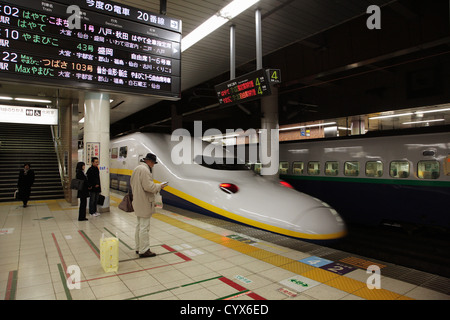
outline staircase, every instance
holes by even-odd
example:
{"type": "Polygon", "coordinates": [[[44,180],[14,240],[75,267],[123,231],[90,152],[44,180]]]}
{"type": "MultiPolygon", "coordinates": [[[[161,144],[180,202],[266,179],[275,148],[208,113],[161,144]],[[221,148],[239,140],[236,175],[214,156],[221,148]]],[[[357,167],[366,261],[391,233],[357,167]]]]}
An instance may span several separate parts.
{"type": "Polygon", "coordinates": [[[24,163],[30,163],[31,167],[35,172],[35,181],[31,191],[30,201],[35,200],[58,199],[64,198],[64,192],[61,183],[57,158],[49,125],[42,125],[18,124],[8,123],[0,123],[0,202],[11,201],[16,201],[14,198],[14,192],[17,188],[17,183],[20,169],[23,169],[24,163]]]}

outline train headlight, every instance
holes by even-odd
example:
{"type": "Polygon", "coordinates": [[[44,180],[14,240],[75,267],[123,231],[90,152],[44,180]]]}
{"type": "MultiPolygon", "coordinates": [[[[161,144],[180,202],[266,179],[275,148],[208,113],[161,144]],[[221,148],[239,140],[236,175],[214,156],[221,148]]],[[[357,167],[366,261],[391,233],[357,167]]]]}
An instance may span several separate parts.
{"type": "Polygon", "coordinates": [[[219,186],[220,189],[225,192],[229,194],[233,194],[238,192],[239,188],[235,185],[230,183],[221,183],[219,186]]]}
{"type": "Polygon", "coordinates": [[[285,181],[280,181],[280,184],[284,186],[289,188],[294,189],[294,187],[292,185],[285,181]]]}

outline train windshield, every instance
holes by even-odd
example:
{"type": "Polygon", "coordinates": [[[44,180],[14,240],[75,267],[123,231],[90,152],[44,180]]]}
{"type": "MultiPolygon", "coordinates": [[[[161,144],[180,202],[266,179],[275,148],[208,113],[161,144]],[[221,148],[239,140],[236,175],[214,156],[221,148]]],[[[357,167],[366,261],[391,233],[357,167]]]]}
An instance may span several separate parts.
{"type": "Polygon", "coordinates": [[[252,169],[246,164],[242,163],[236,158],[219,158],[199,155],[194,158],[195,163],[208,168],[216,170],[239,171],[248,170],[252,169]]]}

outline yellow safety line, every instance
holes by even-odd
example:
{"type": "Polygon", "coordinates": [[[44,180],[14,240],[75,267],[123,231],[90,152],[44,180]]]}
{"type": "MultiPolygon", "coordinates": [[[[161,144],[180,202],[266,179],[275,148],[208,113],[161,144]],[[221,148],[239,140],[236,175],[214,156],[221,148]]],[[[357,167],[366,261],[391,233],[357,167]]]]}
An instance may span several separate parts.
{"type": "Polygon", "coordinates": [[[367,284],[329,271],[314,267],[304,263],[244,243],[203,229],[156,212],[153,217],[159,220],[197,235],[203,238],[219,244],[278,267],[306,277],[313,280],[317,281],[353,295],[361,297],[368,300],[415,300],[411,298],[385,289],[368,289],[367,284]]]}

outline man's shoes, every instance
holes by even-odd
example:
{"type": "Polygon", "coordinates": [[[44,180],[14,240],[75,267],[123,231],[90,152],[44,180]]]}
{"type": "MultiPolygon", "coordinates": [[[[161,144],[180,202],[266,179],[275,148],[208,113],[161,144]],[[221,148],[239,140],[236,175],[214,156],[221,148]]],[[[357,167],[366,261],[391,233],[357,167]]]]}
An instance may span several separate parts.
{"type": "Polygon", "coordinates": [[[83,219],[78,219],[78,221],[88,221],[88,219],[86,218],[81,218],[83,219]]]}
{"type": "Polygon", "coordinates": [[[143,254],[139,254],[139,257],[142,258],[153,257],[157,255],[149,250],[148,250],[143,254]]]}
{"type": "Polygon", "coordinates": [[[94,217],[100,216],[100,213],[96,212],[90,215],[94,217]]]}

